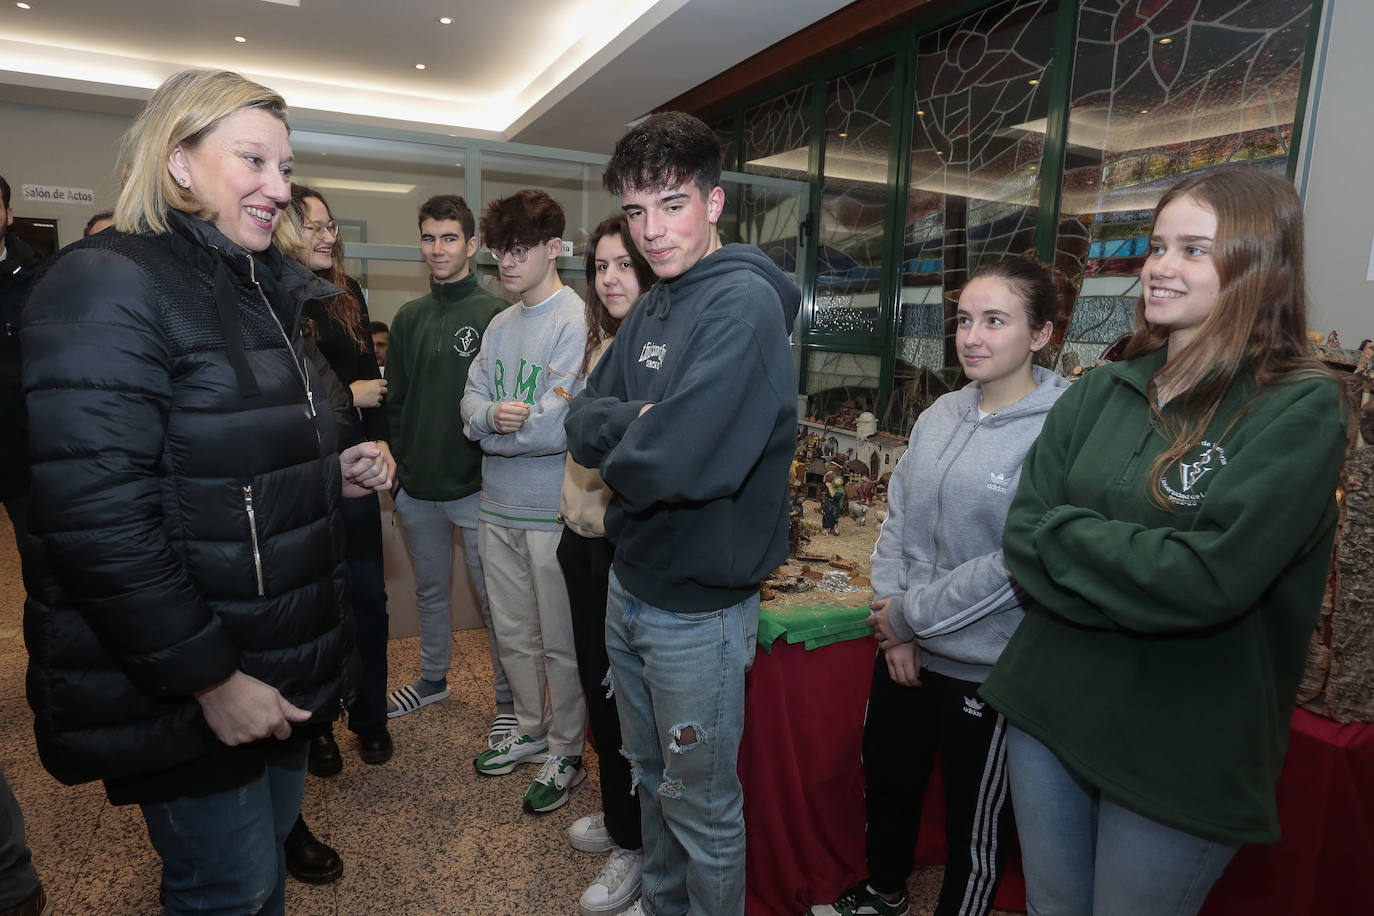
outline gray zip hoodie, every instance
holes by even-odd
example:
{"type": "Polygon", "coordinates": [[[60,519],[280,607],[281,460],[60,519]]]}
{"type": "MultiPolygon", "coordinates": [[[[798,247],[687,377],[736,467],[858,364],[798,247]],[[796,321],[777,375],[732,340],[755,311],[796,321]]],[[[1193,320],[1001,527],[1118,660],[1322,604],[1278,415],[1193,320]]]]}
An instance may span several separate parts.
{"type": "Polygon", "coordinates": [[[1003,528],[1027,452],[1039,434],[1050,407],[1068,387],[1068,381],[1050,370],[1032,367],[1037,388],[1018,401],[980,419],[981,390],[977,382],[942,397],[920,414],[910,436],[910,446],[895,468],[888,490],[888,510],[871,561],[875,599],[892,599],[888,617],[899,638],[918,641],[922,667],[961,680],[983,682],[1023,616],[1020,595],[1009,579],[1002,552],[1003,528]]]}

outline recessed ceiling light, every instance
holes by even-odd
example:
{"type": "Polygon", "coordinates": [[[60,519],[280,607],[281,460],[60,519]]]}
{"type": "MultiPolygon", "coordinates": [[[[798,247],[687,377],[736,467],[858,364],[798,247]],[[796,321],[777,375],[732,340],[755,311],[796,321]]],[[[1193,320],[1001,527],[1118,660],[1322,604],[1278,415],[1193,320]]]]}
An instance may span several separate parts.
{"type": "Polygon", "coordinates": [[[243,36],[234,36],[234,41],[238,43],[244,43],[248,40],[243,36]]]}
{"type": "Polygon", "coordinates": [[[1038,85],[1040,81],[1037,79],[1029,79],[1028,84],[1032,86],[1038,85]]]}
{"type": "Polygon", "coordinates": [[[839,132],[836,137],[843,139],[848,137],[848,136],[847,132],[839,132]]]}
{"type": "Polygon", "coordinates": [[[416,70],[426,70],[426,65],[422,63],[417,63],[414,65],[416,70]]]}
{"type": "Polygon", "coordinates": [[[1143,114],[1147,114],[1149,113],[1149,109],[1141,109],[1139,113],[1143,115],[1143,114]]]}
{"type": "Polygon", "coordinates": [[[943,151],[939,150],[936,150],[935,153],[938,156],[943,155],[943,151]]]}
{"type": "Polygon", "coordinates": [[[24,2],[17,2],[16,5],[19,9],[26,10],[30,10],[32,6],[28,3],[24,2]]]}
{"type": "Polygon", "coordinates": [[[918,116],[923,116],[927,113],[923,110],[919,109],[917,109],[916,114],[918,116]]]}
{"type": "Polygon", "coordinates": [[[445,25],[449,25],[453,23],[453,18],[446,16],[437,18],[439,23],[445,25]]]}
{"type": "Polygon", "coordinates": [[[1173,39],[1168,37],[1164,37],[1159,39],[1158,43],[1162,45],[1167,45],[1172,43],[1173,39]]]}

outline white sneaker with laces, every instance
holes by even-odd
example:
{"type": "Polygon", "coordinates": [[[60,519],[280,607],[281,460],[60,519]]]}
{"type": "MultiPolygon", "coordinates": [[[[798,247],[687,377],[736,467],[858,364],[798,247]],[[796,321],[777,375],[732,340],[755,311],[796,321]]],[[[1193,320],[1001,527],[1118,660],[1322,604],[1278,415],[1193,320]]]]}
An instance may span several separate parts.
{"type": "Polygon", "coordinates": [[[522,807],[528,812],[534,814],[546,813],[563,806],[568,800],[571,791],[585,779],[586,775],[581,756],[556,755],[550,754],[522,799],[522,807]]]}
{"type": "Polygon", "coordinates": [[[633,901],[639,898],[643,866],[643,854],[641,850],[630,851],[617,847],[597,877],[581,896],[579,903],[583,916],[597,916],[620,913],[633,901]]]}
{"type": "Polygon", "coordinates": [[[576,819],[567,831],[571,845],[577,850],[593,853],[610,851],[615,845],[604,823],[604,813],[598,812],[576,819]]]}

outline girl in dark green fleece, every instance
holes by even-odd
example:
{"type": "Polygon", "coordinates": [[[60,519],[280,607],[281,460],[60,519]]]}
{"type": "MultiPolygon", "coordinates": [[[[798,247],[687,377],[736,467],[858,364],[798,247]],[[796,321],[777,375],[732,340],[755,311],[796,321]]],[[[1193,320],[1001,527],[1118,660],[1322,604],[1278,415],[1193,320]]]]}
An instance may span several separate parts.
{"type": "Polygon", "coordinates": [[[1337,516],[1334,494],[1346,443],[1340,387],[1316,360],[1306,341],[1301,204],[1285,178],[1251,169],[1234,169],[1187,178],[1165,194],[1157,207],[1127,361],[1091,373],[1056,403],[1027,459],[1003,536],[1006,566],[1032,600],[1026,616],[980,693],[1010,720],[1009,763],[1031,914],[1195,914],[1240,842],[1272,842],[1279,836],[1274,789],[1284,755],[1292,706],[1321,598],[1337,516]]]}

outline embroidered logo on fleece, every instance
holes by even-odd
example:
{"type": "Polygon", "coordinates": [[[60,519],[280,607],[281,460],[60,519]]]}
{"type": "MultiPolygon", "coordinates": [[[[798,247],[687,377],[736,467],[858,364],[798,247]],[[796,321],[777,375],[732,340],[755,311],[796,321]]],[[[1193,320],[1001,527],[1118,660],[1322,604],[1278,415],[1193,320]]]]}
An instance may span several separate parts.
{"type": "Polygon", "coordinates": [[[467,357],[476,354],[480,348],[480,334],[473,326],[465,326],[454,332],[454,340],[453,349],[461,356],[467,357]]]}
{"type": "Polygon", "coordinates": [[[1000,493],[1007,493],[1009,486],[1007,475],[989,472],[989,480],[986,484],[986,489],[1000,493]]]}
{"type": "Polygon", "coordinates": [[[966,696],[963,698],[964,706],[963,712],[979,718],[983,717],[983,710],[985,703],[966,696]]]}
{"type": "Polygon", "coordinates": [[[648,369],[659,370],[666,356],[667,344],[655,344],[647,341],[643,346],[637,362],[644,364],[648,369]]]}
{"type": "Polygon", "coordinates": [[[1161,487],[1167,498],[1176,505],[1194,507],[1200,505],[1206,495],[1206,489],[1199,489],[1199,483],[1205,480],[1210,473],[1227,464],[1227,458],[1221,445],[1203,440],[1178,464],[1178,486],[1173,485],[1167,472],[1160,480],[1161,487]]]}

